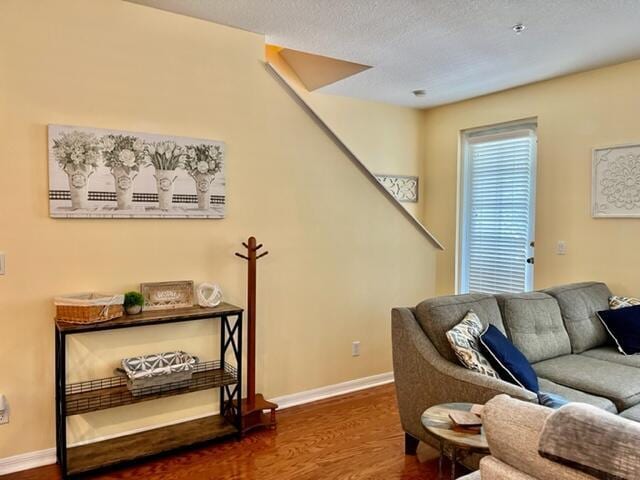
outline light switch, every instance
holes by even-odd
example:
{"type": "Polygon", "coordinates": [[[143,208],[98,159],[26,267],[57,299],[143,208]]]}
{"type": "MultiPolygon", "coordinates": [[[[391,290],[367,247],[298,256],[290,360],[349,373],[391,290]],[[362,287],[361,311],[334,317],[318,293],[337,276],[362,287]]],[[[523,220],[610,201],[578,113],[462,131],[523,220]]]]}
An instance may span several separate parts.
{"type": "Polygon", "coordinates": [[[5,275],[5,254],[2,252],[0,252],[0,275],[5,275]]]}
{"type": "Polygon", "coordinates": [[[567,250],[567,246],[565,241],[564,240],[560,240],[557,242],[556,253],[558,255],[566,255],[567,250]]]}

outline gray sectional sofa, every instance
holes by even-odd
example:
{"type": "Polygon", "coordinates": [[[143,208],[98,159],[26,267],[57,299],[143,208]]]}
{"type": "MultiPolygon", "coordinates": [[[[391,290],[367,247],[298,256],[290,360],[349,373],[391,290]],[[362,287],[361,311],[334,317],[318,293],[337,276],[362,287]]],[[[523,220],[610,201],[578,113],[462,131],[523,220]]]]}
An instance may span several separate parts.
{"type": "Polygon", "coordinates": [[[556,287],[537,292],[499,295],[473,294],[448,296],[425,300],[413,308],[393,308],[392,315],[393,360],[396,390],[402,424],[405,432],[405,446],[407,453],[414,453],[419,440],[434,444],[420,423],[421,412],[433,405],[449,402],[485,403],[496,395],[503,394],[537,404],[537,395],[513,384],[468,370],[460,365],[444,334],[460,321],[469,310],[473,310],[485,325],[489,323],[499,328],[530,361],[539,378],[541,391],[559,394],[572,401],[586,403],[640,422],[640,356],[625,356],[619,353],[596,315],[597,311],[608,309],[610,290],[604,283],[588,282],[556,287]]]}

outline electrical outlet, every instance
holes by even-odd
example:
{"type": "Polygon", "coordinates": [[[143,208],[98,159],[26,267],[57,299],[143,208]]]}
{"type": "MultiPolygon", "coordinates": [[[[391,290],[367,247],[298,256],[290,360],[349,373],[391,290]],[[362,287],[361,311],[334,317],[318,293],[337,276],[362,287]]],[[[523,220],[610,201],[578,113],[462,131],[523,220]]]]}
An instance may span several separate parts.
{"type": "Polygon", "coordinates": [[[5,275],[5,254],[2,252],[0,252],[0,275],[5,275]]]}
{"type": "Polygon", "coordinates": [[[360,356],[360,341],[353,341],[352,344],[352,356],[355,357],[360,356]]]}
{"type": "Polygon", "coordinates": [[[559,255],[566,255],[567,250],[567,246],[565,241],[563,240],[559,240],[557,243],[556,250],[556,254],[559,255]]]}

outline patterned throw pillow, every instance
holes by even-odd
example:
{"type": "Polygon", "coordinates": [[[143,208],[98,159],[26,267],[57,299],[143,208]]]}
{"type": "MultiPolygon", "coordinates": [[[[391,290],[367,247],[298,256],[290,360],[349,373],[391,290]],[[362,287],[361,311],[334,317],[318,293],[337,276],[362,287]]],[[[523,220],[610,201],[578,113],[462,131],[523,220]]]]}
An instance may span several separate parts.
{"type": "Polygon", "coordinates": [[[632,297],[618,296],[611,296],[609,299],[609,306],[611,310],[615,310],[628,307],[640,305],[640,299],[632,297]]]}
{"type": "Polygon", "coordinates": [[[483,331],[483,326],[481,321],[473,311],[469,311],[465,316],[461,322],[450,330],[446,332],[446,336],[460,362],[469,369],[491,377],[500,378],[498,374],[492,367],[480,351],[479,344],[479,338],[483,331]]]}

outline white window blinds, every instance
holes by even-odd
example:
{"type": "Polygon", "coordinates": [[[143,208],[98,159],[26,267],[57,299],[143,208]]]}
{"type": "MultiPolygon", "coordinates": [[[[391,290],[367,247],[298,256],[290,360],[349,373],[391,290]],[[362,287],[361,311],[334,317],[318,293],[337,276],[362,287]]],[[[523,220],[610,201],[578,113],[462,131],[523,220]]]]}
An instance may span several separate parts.
{"type": "Polygon", "coordinates": [[[463,196],[461,218],[460,292],[482,292],[489,293],[529,291],[533,287],[533,261],[526,262],[532,254],[534,203],[535,160],[536,144],[535,126],[520,126],[515,129],[484,131],[469,133],[464,135],[463,196]]]}

